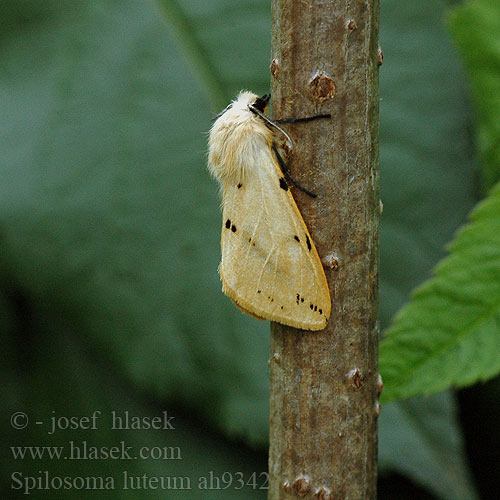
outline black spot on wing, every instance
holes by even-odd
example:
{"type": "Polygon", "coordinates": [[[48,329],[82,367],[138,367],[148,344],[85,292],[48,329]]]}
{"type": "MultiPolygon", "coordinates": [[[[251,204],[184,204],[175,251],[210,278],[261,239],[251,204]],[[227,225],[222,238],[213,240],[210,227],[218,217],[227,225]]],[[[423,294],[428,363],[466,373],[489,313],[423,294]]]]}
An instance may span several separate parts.
{"type": "Polygon", "coordinates": [[[296,235],[295,234],[294,238],[296,241],[300,243],[300,240],[298,236],[296,235]]]}
{"type": "Polygon", "coordinates": [[[323,314],[323,312],[321,308],[318,309],[318,306],[312,303],[311,302],[309,306],[311,310],[315,312],[320,312],[318,313],[323,314]]]}
{"type": "Polygon", "coordinates": [[[240,182],[237,186],[238,190],[239,189],[243,186],[242,185],[240,182]]]}
{"type": "Polygon", "coordinates": [[[227,219],[226,224],[225,222],[225,226],[228,230],[231,226],[231,222],[230,219],[227,219]]]}
{"type": "Polygon", "coordinates": [[[284,177],[281,177],[279,181],[280,185],[280,188],[286,191],[288,190],[288,185],[284,177]]]}
{"type": "Polygon", "coordinates": [[[306,242],[308,250],[311,251],[312,248],[310,240],[308,235],[306,233],[305,237],[306,235],[306,242]]]}
{"type": "Polygon", "coordinates": [[[231,231],[233,232],[237,232],[235,231],[237,230],[235,225],[233,224],[231,227],[231,231]]]}
{"type": "MultiPolygon", "coordinates": [[[[322,315],[323,315],[323,311],[322,309],[318,307],[318,305],[311,302],[309,303],[309,307],[313,312],[317,312],[322,315]]],[[[301,296],[300,293],[296,293],[296,304],[298,305],[302,305],[300,304],[304,303],[304,297],[301,296]]]]}

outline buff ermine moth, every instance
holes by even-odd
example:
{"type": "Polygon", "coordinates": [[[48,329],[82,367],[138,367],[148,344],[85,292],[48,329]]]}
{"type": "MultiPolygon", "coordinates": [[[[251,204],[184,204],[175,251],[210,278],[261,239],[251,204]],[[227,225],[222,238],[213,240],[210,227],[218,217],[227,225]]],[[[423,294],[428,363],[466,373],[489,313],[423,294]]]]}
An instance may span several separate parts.
{"type": "Polygon", "coordinates": [[[331,301],[325,273],[313,241],[291,193],[283,169],[284,165],[277,148],[277,133],[284,134],[291,144],[289,136],[263,114],[270,96],[260,97],[244,90],[218,117],[210,130],[209,141],[208,169],[221,185],[223,218],[221,242],[222,259],[219,268],[223,291],[241,310],[259,319],[264,319],[307,330],[319,330],[325,327],[331,312],[331,301]]]}

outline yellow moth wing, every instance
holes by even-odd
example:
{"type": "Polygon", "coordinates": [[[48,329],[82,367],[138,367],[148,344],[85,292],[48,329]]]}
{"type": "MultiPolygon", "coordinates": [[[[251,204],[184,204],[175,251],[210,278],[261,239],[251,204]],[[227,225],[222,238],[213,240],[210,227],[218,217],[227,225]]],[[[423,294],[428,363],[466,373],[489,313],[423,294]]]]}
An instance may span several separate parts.
{"type": "Polygon", "coordinates": [[[223,183],[223,222],[221,242],[222,252],[220,271],[224,292],[243,310],[258,318],[275,321],[301,329],[316,330],[324,328],[331,312],[331,301],[325,274],[314,244],[271,149],[259,147],[249,156],[244,178],[239,182],[234,179],[225,179],[223,183]]]}

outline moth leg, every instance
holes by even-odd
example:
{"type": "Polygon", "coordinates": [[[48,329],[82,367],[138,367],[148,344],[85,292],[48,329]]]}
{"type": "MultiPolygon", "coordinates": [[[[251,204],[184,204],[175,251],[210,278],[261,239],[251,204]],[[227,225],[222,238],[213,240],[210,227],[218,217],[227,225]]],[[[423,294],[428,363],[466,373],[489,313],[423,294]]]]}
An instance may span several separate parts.
{"type": "Polygon", "coordinates": [[[273,120],[278,123],[285,123],[289,124],[293,123],[304,122],[312,121],[317,119],[326,118],[331,118],[331,114],[329,113],[325,113],[307,117],[296,118],[290,117],[292,118],[285,118],[273,120]]]}
{"type": "Polygon", "coordinates": [[[313,198],[317,198],[317,195],[303,187],[294,179],[289,170],[285,162],[281,156],[275,144],[273,142],[272,147],[273,152],[276,156],[277,160],[285,179],[291,183],[301,191],[313,198]]]}

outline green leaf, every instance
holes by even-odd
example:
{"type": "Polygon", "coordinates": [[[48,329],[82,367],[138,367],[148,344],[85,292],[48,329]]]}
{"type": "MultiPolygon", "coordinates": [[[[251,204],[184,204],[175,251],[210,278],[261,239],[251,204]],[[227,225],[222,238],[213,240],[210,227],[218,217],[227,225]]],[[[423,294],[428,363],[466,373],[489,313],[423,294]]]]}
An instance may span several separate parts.
{"type": "Polygon", "coordinates": [[[380,139],[381,197],[384,207],[381,222],[381,250],[380,315],[382,328],[388,326],[392,317],[407,301],[412,290],[430,276],[431,269],[444,254],[443,249],[474,204],[474,168],[468,130],[469,116],[464,78],[459,61],[445,32],[442,21],[445,5],[439,1],[401,2],[394,0],[381,2],[381,23],[380,43],[385,55],[380,71],[380,139]]]}
{"type": "Polygon", "coordinates": [[[398,313],[381,346],[380,359],[381,370],[387,389],[383,396],[385,400],[409,397],[420,393],[429,394],[454,386],[464,386],[492,377],[500,372],[500,357],[497,352],[500,341],[500,184],[498,184],[487,199],[480,203],[471,216],[471,222],[460,231],[450,248],[450,255],[438,265],[434,277],[414,292],[413,300],[398,313]]]}
{"type": "MultiPolygon", "coordinates": [[[[228,434],[236,433],[253,443],[265,445],[267,438],[267,380],[268,324],[247,319],[222,294],[217,268],[220,257],[220,214],[217,190],[205,167],[206,134],[212,117],[203,87],[165,28],[162,12],[154,3],[129,0],[122,2],[76,2],[54,15],[21,17],[18,26],[5,34],[0,60],[3,73],[1,100],[0,142],[2,154],[0,191],[1,245],[6,270],[33,304],[42,304],[49,324],[53,315],[64,314],[70,321],[79,323],[88,342],[102,347],[120,368],[120,373],[159,397],[170,397],[194,408],[228,434]]],[[[233,36],[219,21],[220,11],[205,2],[185,4],[203,11],[191,13],[191,25],[207,46],[220,47],[220,35],[233,36]],[[222,31],[209,31],[208,18],[222,31]]],[[[246,29],[242,26],[241,43],[248,43],[255,24],[266,35],[270,26],[259,22],[263,11],[268,17],[268,6],[264,1],[245,17],[246,29]]],[[[269,38],[261,36],[262,62],[251,67],[264,80],[269,38]]],[[[247,82],[254,90],[260,91],[258,75],[247,82]]]]}
{"type": "Polygon", "coordinates": [[[16,381],[17,400],[5,399],[13,380],[11,370],[9,379],[4,378],[0,392],[6,426],[12,414],[24,412],[28,419],[27,428],[14,430],[9,424],[3,433],[2,476],[0,480],[0,494],[2,498],[64,499],[79,498],[99,499],[123,500],[132,498],[182,500],[197,498],[216,500],[225,494],[232,499],[249,500],[266,498],[265,482],[267,465],[265,457],[238,446],[203,428],[186,413],[160,401],[151,402],[117,379],[112,366],[78,340],[79,335],[62,319],[44,329],[37,328],[29,338],[21,320],[17,333],[25,336],[2,337],[2,344],[23,369],[23,376],[16,381]],[[47,447],[42,458],[13,458],[14,450],[25,447],[47,447]],[[49,447],[61,447],[61,457],[50,459],[47,455],[49,447]],[[64,487],[60,487],[59,478],[66,478],[64,487]],[[256,479],[256,487],[250,486],[253,475],[256,479]],[[70,418],[72,427],[66,429],[70,418]]]}
{"type": "Polygon", "coordinates": [[[472,487],[464,456],[464,449],[460,434],[455,401],[449,393],[443,393],[426,398],[415,398],[407,401],[395,402],[383,406],[379,426],[380,433],[379,444],[379,461],[381,472],[396,470],[407,475],[445,500],[470,500],[478,497],[472,487]]]}
{"type": "Polygon", "coordinates": [[[452,11],[449,20],[450,29],[462,55],[469,74],[476,113],[475,135],[483,165],[483,183],[486,191],[494,185],[500,178],[500,80],[498,76],[500,72],[500,15],[499,17],[500,4],[499,0],[475,0],[464,4],[452,11]]]}

